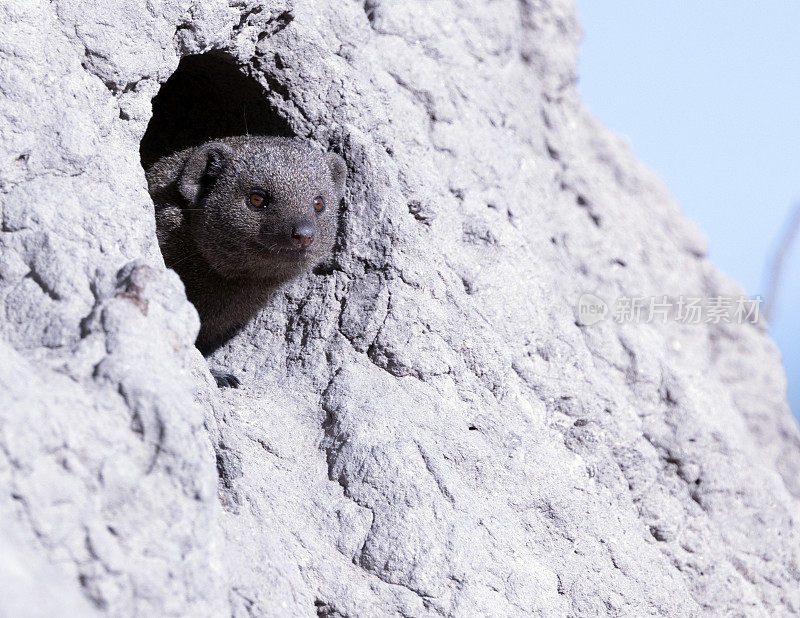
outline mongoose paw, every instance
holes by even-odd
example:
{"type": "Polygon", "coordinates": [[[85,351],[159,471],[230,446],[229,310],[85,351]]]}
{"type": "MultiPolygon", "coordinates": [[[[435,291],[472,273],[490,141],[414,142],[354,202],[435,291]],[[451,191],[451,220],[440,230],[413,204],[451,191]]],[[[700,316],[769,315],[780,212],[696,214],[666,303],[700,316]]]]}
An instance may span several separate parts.
{"type": "Polygon", "coordinates": [[[211,373],[215,380],[218,387],[221,388],[239,388],[241,382],[234,374],[222,371],[214,370],[212,368],[211,373]]]}

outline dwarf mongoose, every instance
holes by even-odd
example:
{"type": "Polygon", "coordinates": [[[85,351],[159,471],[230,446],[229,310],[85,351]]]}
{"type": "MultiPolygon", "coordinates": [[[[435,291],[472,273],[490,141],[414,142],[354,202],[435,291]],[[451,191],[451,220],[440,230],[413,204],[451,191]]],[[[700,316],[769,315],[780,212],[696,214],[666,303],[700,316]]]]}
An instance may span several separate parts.
{"type": "MultiPolygon", "coordinates": [[[[146,172],[150,193],[155,204],[158,240],[166,265],[177,272],[185,285],[187,295],[199,313],[201,326],[196,345],[206,357],[249,321],[265,303],[269,294],[276,285],[326,260],[331,254],[337,229],[338,208],[344,192],[346,165],[341,157],[332,153],[323,154],[301,140],[260,136],[240,136],[219,139],[165,156],[154,163],[146,172]]],[[[239,386],[239,380],[231,374],[211,370],[219,386],[239,386]]]]}

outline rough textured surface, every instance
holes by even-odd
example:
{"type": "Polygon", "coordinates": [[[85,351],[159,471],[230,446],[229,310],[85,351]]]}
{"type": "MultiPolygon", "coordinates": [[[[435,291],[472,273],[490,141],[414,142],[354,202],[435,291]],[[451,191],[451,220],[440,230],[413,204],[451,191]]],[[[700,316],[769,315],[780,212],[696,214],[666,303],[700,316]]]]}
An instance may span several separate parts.
{"type": "Polygon", "coordinates": [[[785,378],[762,325],[575,324],[578,296],[740,294],[703,258],[703,242],[660,185],[577,102],[575,64],[580,32],[574,5],[557,0],[249,1],[30,0],[0,4],[0,304],[0,591],[0,613],[11,615],[93,615],[566,615],[783,615],[800,612],[800,540],[798,534],[800,438],[785,401],[785,378]],[[164,269],[155,239],[153,213],[140,161],[203,139],[240,132],[305,136],[345,156],[350,172],[334,265],[284,286],[256,320],[214,358],[243,376],[243,391],[217,391],[193,342],[199,323],[176,274],[164,269]]]}

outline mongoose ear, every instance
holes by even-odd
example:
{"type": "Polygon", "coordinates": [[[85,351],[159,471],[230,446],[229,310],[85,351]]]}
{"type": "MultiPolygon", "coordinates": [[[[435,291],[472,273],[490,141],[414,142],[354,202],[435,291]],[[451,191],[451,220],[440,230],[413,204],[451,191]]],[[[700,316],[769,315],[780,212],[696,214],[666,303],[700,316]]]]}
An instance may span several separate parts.
{"type": "Polygon", "coordinates": [[[199,147],[188,157],[184,165],[179,181],[179,191],[189,204],[195,204],[202,190],[211,186],[222,174],[233,155],[232,149],[224,143],[212,142],[199,147]]]}
{"type": "Polygon", "coordinates": [[[337,190],[340,194],[344,193],[345,182],[347,173],[347,167],[343,158],[337,154],[333,153],[326,153],[326,161],[331,171],[331,176],[337,190]]]}

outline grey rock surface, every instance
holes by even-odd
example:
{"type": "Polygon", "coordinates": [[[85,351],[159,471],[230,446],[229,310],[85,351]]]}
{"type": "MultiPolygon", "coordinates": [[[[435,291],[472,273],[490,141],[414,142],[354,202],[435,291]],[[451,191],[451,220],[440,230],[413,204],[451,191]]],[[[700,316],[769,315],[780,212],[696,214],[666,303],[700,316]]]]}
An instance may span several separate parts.
{"type": "Polygon", "coordinates": [[[762,324],[576,323],[576,303],[583,292],[602,296],[739,296],[742,291],[705,260],[703,240],[653,176],[579,105],[575,69],[580,31],[575,6],[563,0],[189,1],[28,0],[0,4],[0,544],[0,615],[232,616],[610,616],[786,615],[800,612],[800,435],[787,407],[780,359],[762,324]],[[163,267],[141,162],[197,140],[247,131],[306,137],[345,156],[350,171],[335,261],[328,267],[286,284],[257,318],[210,361],[237,369],[245,388],[218,392],[193,342],[200,324],[177,276],[163,267]]]}

